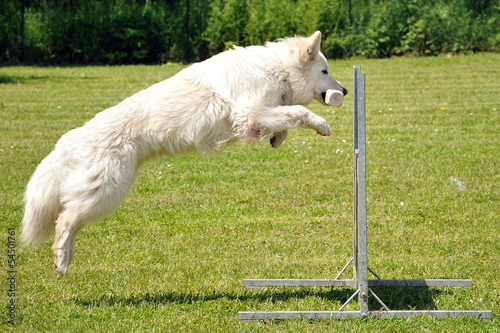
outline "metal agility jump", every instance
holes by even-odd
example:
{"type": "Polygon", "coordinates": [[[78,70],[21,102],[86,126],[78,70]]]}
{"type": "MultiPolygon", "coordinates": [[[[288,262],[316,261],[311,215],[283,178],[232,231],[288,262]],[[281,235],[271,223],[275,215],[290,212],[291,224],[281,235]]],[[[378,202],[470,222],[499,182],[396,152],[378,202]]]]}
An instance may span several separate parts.
{"type": "Polygon", "coordinates": [[[368,267],[367,242],[367,199],[366,176],[366,133],[365,110],[365,74],[361,73],[360,66],[354,66],[354,79],[353,154],[353,256],[337,276],[333,279],[250,279],[244,280],[244,286],[248,288],[276,287],[280,286],[297,287],[353,287],[357,289],[353,294],[341,307],[338,311],[240,311],[239,320],[263,320],[300,318],[307,319],[361,318],[372,316],[383,318],[427,316],[440,318],[453,317],[473,317],[483,319],[491,318],[492,312],[488,310],[390,310],[378,296],[374,293],[370,287],[386,286],[427,287],[469,287],[473,282],[468,279],[419,279],[383,280],[368,267]],[[369,311],[368,300],[371,295],[379,302],[383,309],[382,311],[369,311]],[[360,311],[342,311],[357,295],[359,302],[360,311]],[[353,268],[353,279],[340,279],[341,275],[352,262],[353,268]],[[377,279],[368,279],[368,272],[374,275],[377,279]]]}

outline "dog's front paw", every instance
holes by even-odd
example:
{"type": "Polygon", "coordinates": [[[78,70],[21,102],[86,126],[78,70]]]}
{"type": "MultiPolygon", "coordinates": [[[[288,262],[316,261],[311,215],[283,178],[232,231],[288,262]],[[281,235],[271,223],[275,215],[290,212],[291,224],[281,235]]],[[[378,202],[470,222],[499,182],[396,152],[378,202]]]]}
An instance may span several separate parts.
{"type": "Polygon", "coordinates": [[[328,136],[332,135],[333,132],[332,129],[329,124],[325,121],[324,122],[320,124],[315,128],[318,133],[319,134],[323,136],[328,136]]]}
{"type": "Polygon", "coordinates": [[[322,117],[310,111],[307,117],[307,127],[308,127],[317,131],[317,133],[323,136],[328,136],[332,135],[333,132],[327,121],[322,117]]]}

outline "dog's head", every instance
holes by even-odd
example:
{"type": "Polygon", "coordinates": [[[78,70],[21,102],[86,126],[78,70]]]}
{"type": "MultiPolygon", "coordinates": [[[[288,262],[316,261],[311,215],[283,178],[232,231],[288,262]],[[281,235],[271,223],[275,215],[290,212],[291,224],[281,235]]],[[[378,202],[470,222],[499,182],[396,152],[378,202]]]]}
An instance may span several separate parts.
{"type": "Polygon", "coordinates": [[[338,81],[332,76],[330,70],[328,62],[325,56],[320,52],[321,36],[321,32],[317,30],[314,34],[307,38],[297,39],[298,57],[299,65],[303,82],[303,87],[301,87],[308,96],[308,101],[305,99],[306,104],[310,102],[313,98],[326,105],[325,99],[327,90],[331,89],[341,91],[345,97],[348,92],[348,90],[338,81]]]}

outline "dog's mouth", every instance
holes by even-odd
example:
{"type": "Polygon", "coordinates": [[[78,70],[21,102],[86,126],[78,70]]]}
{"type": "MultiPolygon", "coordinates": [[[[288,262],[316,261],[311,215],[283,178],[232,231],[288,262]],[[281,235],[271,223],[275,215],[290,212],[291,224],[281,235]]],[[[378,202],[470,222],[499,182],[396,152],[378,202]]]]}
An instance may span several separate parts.
{"type": "Polygon", "coordinates": [[[326,92],[323,92],[319,95],[321,95],[323,102],[327,103],[326,102],[326,92]]]}
{"type": "Polygon", "coordinates": [[[327,105],[326,100],[326,91],[322,91],[315,90],[314,93],[314,98],[319,102],[324,105],[327,105]]]}

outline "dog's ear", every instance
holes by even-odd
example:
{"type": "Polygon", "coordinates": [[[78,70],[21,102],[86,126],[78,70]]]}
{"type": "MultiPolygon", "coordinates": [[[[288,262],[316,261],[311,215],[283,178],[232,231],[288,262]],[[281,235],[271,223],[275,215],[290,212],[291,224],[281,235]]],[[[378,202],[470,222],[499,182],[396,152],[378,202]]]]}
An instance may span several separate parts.
{"type": "Polygon", "coordinates": [[[301,50],[300,55],[300,62],[303,64],[307,63],[310,60],[314,60],[317,55],[318,55],[320,47],[321,39],[321,33],[320,31],[316,31],[315,33],[308,38],[307,38],[306,42],[301,50]]]}

